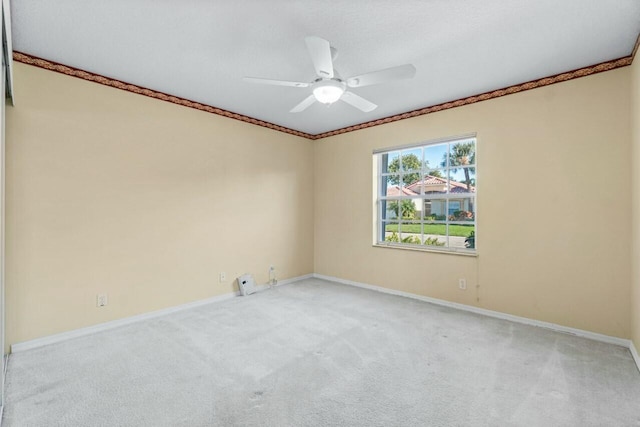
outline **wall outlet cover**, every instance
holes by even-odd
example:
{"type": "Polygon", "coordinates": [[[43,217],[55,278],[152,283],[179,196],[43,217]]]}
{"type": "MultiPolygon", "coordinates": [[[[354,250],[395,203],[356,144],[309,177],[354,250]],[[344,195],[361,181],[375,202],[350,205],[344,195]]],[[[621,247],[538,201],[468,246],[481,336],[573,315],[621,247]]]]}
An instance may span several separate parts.
{"type": "Polygon", "coordinates": [[[98,294],[96,298],[96,306],[99,307],[103,307],[108,305],[108,298],[107,294],[98,294]]]}

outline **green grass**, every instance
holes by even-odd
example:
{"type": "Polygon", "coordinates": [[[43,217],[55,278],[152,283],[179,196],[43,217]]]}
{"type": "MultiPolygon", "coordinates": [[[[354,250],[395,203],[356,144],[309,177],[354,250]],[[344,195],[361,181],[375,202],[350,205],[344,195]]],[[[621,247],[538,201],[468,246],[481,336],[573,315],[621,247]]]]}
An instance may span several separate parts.
{"type": "MultiPolygon", "coordinates": [[[[412,233],[421,234],[421,224],[402,224],[400,227],[396,224],[388,224],[385,229],[388,232],[398,232],[398,227],[402,233],[412,233]]],[[[471,232],[475,229],[473,225],[462,225],[454,224],[449,226],[449,230],[450,236],[468,237],[471,232]]],[[[446,235],[446,224],[424,224],[424,234],[441,235],[446,235]]]]}

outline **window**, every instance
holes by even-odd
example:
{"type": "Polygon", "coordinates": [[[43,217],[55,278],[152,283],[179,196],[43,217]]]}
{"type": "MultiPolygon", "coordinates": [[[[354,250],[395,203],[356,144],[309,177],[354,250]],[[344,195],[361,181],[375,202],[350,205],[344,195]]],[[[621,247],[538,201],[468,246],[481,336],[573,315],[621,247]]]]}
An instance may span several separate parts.
{"type": "Polygon", "coordinates": [[[454,252],[474,253],[476,246],[476,137],[471,136],[382,150],[374,152],[374,160],[377,165],[376,244],[380,245],[432,249],[454,252]]]}

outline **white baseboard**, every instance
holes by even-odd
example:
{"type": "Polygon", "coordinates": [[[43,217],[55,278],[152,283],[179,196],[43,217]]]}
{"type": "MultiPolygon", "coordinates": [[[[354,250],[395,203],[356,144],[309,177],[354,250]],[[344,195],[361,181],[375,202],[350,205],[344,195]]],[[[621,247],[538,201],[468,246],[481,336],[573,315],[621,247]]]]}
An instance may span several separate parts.
{"type": "MultiPolygon", "coordinates": [[[[92,334],[103,331],[138,322],[163,316],[185,310],[209,304],[225,301],[240,295],[238,291],[217,296],[159,310],[132,316],[78,329],[73,330],[18,343],[11,345],[11,353],[16,353],[75,338],[92,334]]],[[[313,278],[312,274],[305,275],[279,281],[276,286],[280,286],[293,283],[304,279],[313,278]]],[[[258,293],[268,289],[268,285],[256,285],[258,293]]]]}
{"type": "MultiPolygon", "coordinates": [[[[587,338],[593,340],[620,346],[627,348],[631,348],[631,341],[629,340],[560,325],[548,322],[540,321],[490,310],[458,303],[391,289],[324,275],[314,273],[313,277],[352,286],[373,290],[384,293],[416,299],[438,305],[457,309],[496,318],[523,324],[530,325],[587,338]]],[[[635,362],[638,363],[637,357],[635,362]]]]}
{"type": "Polygon", "coordinates": [[[634,341],[630,341],[629,349],[635,362],[636,366],[640,372],[640,356],[633,342],[634,341]]]}
{"type": "MultiPolygon", "coordinates": [[[[282,286],[310,278],[315,278],[390,294],[419,300],[442,306],[453,308],[487,316],[566,333],[602,342],[621,346],[629,349],[638,368],[640,371],[640,357],[632,341],[620,338],[569,327],[508,314],[467,305],[372,285],[354,281],[314,273],[278,281],[277,286],[282,286]]],[[[184,310],[227,300],[240,295],[237,291],[210,298],[112,321],[14,344],[11,347],[11,353],[20,352],[71,339],[96,333],[146,320],[163,316],[184,310]]],[[[258,293],[269,289],[269,284],[257,285],[258,293]]]]}

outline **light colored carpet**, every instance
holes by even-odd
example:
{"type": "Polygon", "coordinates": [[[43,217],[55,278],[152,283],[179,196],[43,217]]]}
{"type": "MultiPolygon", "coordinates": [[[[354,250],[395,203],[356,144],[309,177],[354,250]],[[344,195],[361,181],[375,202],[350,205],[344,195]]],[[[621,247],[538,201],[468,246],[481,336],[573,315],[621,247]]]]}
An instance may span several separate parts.
{"type": "Polygon", "coordinates": [[[230,300],[13,355],[9,363],[4,426],[453,426],[640,426],[640,377],[628,349],[367,290],[312,279],[245,297],[230,300]]]}

